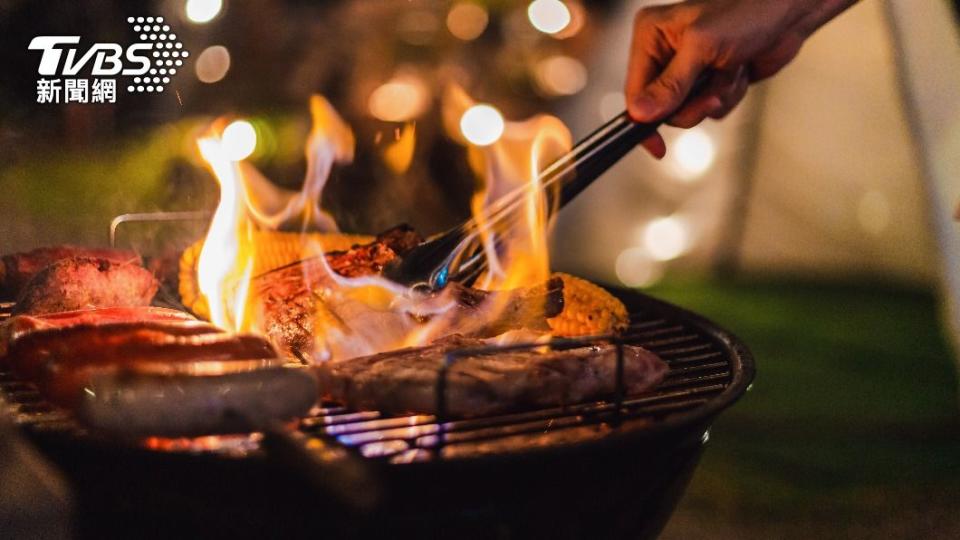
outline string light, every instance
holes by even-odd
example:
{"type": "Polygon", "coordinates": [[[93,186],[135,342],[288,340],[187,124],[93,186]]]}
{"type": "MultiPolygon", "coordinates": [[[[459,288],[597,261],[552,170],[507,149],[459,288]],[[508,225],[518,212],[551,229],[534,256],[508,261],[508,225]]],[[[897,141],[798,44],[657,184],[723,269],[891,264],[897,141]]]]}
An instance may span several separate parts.
{"type": "Polygon", "coordinates": [[[650,222],[643,228],[642,235],[643,246],[653,259],[659,261],[666,261],[674,259],[685,253],[690,248],[690,237],[689,226],[686,220],[677,216],[668,216],[655,219],[650,222]]]}
{"type": "Polygon", "coordinates": [[[231,160],[236,161],[240,161],[250,156],[256,148],[257,142],[257,136],[256,131],[251,123],[245,120],[236,120],[228,125],[224,130],[221,136],[221,145],[226,156],[231,160]]]}
{"type": "Polygon", "coordinates": [[[616,91],[604,94],[599,101],[599,109],[601,117],[604,121],[610,120],[625,110],[626,99],[623,92],[616,91]]]}
{"type": "Polygon", "coordinates": [[[557,96],[564,96],[576,94],[586,86],[588,77],[586,67],[576,59],[568,56],[557,55],[546,58],[537,64],[535,72],[537,85],[547,94],[557,96]]]}
{"type": "Polygon", "coordinates": [[[187,0],[185,7],[185,13],[188,20],[197,24],[204,24],[209,22],[215,18],[222,11],[222,0],[187,0]]]}
{"type": "Polygon", "coordinates": [[[195,71],[198,79],[202,82],[210,84],[215,83],[223,79],[229,70],[231,64],[231,60],[229,52],[224,46],[216,45],[204,49],[197,58],[195,65],[195,71]]]}
{"type": "Polygon", "coordinates": [[[485,30],[489,22],[489,16],[486,9],[481,5],[471,2],[457,2],[449,11],[446,21],[447,26],[452,35],[464,41],[470,41],[479,37],[485,30]]]}
{"type": "Polygon", "coordinates": [[[471,107],[461,116],[460,128],[463,135],[470,143],[480,146],[486,146],[497,142],[503,134],[505,127],[505,122],[500,112],[491,105],[479,104],[471,107]]]}
{"type": "Polygon", "coordinates": [[[426,110],[429,98],[427,89],[420,80],[409,77],[393,79],[377,88],[371,95],[368,101],[368,107],[371,115],[378,119],[390,122],[402,122],[414,119],[426,110]]]}
{"type": "Polygon", "coordinates": [[[625,285],[629,287],[649,287],[662,279],[664,272],[663,266],[653,259],[643,247],[632,247],[621,252],[617,258],[615,268],[618,279],[625,285]]]}
{"type": "Polygon", "coordinates": [[[714,163],[716,152],[715,144],[710,136],[702,128],[692,128],[681,133],[672,144],[672,159],[680,173],[680,178],[686,180],[693,180],[705,173],[714,163]]]}
{"type": "Polygon", "coordinates": [[[527,12],[531,24],[538,30],[544,33],[551,34],[555,34],[560,32],[566,28],[571,22],[571,13],[567,6],[560,0],[535,0],[529,4],[527,12]]]}

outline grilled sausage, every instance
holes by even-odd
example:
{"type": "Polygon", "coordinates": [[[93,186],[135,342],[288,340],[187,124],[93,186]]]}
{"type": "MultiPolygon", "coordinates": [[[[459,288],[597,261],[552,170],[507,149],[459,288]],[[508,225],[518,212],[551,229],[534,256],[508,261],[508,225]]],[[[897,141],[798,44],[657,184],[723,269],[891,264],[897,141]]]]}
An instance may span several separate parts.
{"type": "MultiPolygon", "coordinates": [[[[144,306],[77,310],[43,315],[18,315],[7,320],[0,324],[0,362],[3,362],[10,344],[28,334],[44,330],[60,330],[81,326],[93,327],[110,325],[134,328],[148,323],[161,328],[163,324],[176,325],[180,323],[187,328],[208,329],[212,332],[217,330],[211,325],[199,322],[190,314],[172,309],[144,306]]],[[[58,334],[52,332],[48,334],[54,340],[58,334]]]]}
{"type": "Polygon", "coordinates": [[[166,343],[168,339],[219,333],[219,329],[207,322],[188,321],[175,321],[115,322],[95,325],[83,324],[65,328],[52,328],[26,333],[11,340],[8,346],[6,361],[22,378],[33,379],[39,376],[44,365],[53,359],[68,359],[77,363],[120,363],[134,360],[139,357],[154,358],[165,350],[157,345],[166,343]]]}
{"type": "Polygon", "coordinates": [[[100,372],[118,370],[135,370],[139,364],[157,363],[162,364],[205,362],[228,362],[237,360],[277,358],[276,352],[268,342],[257,336],[245,335],[208,334],[177,336],[151,330],[139,330],[90,340],[100,344],[100,348],[91,345],[78,350],[57,346],[45,352],[45,360],[40,363],[39,376],[35,379],[41,391],[54,403],[68,407],[75,407],[92,375],[100,372]]]}
{"type": "Polygon", "coordinates": [[[305,415],[318,399],[316,378],[307,369],[279,367],[279,363],[233,361],[217,363],[213,366],[182,364],[173,367],[187,368],[185,373],[147,373],[120,369],[100,370],[91,375],[83,393],[78,415],[88,426],[98,430],[128,436],[156,436],[175,437],[259,431],[273,427],[274,423],[305,415]],[[196,375],[207,370],[216,371],[216,374],[196,375]]]}

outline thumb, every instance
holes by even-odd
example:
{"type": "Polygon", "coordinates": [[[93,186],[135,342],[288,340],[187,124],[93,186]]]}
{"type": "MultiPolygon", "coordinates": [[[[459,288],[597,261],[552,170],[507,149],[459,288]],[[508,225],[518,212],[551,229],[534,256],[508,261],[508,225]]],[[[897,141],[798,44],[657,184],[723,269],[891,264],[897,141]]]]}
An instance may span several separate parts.
{"type": "Polygon", "coordinates": [[[679,50],[664,70],[639,93],[628,105],[629,112],[634,121],[650,122],[661,120],[669,116],[679,108],[690,92],[698,76],[705,69],[706,64],[696,47],[687,46],[679,50]]]}

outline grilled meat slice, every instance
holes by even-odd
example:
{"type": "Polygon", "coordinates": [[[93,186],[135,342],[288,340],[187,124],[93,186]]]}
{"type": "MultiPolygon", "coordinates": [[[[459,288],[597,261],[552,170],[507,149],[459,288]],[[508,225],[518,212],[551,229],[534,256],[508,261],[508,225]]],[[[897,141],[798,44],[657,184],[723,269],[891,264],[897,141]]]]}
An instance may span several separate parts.
{"type": "Polygon", "coordinates": [[[380,274],[386,265],[404,254],[422,242],[422,237],[407,225],[401,225],[379,234],[373,242],[355,245],[347,250],[324,253],[325,264],[317,257],[312,257],[277,268],[260,276],[266,276],[276,273],[294,275],[305,272],[312,276],[311,283],[318,279],[322,279],[329,269],[344,277],[356,277],[380,274]]]}
{"type": "MultiPolygon", "coordinates": [[[[607,343],[590,347],[542,352],[534,350],[504,351],[487,354],[469,354],[458,359],[448,370],[445,399],[448,414],[459,417],[472,417],[506,412],[529,407],[546,407],[577,403],[611,394],[615,391],[616,347],[607,343]]],[[[406,349],[360,358],[322,363],[316,367],[323,397],[356,409],[372,409],[394,413],[437,413],[437,383],[440,370],[448,353],[455,350],[474,349],[485,345],[484,341],[458,336],[449,336],[426,347],[406,349]]],[[[666,375],[668,366],[654,354],[640,347],[626,345],[624,359],[624,382],[628,394],[638,394],[656,387],[666,375]]]]}
{"type": "Polygon", "coordinates": [[[118,264],[142,265],[142,258],[133,251],[113,249],[87,248],[66,245],[40,248],[27,252],[4,255],[0,261],[0,298],[13,299],[19,296],[23,288],[32,277],[48,266],[59,260],[76,257],[102,259],[118,264]]]}
{"type": "Polygon", "coordinates": [[[112,262],[107,259],[73,257],[56,261],[36,274],[23,289],[14,308],[13,314],[43,314],[100,307],[133,306],[149,305],[159,285],[152,273],[137,264],[112,262]]]}

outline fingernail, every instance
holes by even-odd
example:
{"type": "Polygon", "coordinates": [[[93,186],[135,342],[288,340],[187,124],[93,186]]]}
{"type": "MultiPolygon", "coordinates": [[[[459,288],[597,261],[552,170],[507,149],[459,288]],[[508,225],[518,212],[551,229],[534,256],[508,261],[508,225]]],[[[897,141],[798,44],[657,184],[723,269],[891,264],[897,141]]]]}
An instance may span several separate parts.
{"type": "Polygon", "coordinates": [[[641,121],[649,121],[655,119],[658,111],[658,107],[655,101],[646,96],[640,96],[633,99],[630,104],[629,111],[634,120],[641,121]]]}

